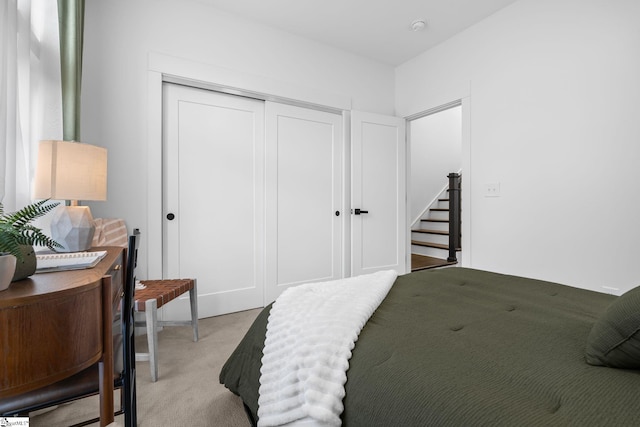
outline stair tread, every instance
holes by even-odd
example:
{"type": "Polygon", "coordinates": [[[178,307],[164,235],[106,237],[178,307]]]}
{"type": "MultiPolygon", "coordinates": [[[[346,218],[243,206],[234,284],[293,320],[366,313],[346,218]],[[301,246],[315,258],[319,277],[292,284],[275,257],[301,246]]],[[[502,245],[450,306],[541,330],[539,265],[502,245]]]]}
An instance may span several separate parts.
{"type": "Polygon", "coordinates": [[[411,231],[415,232],[429,234],[447,235],[450,233],[447,231],[440,230],[424,229],[415,229],[411,231]]]}
{"type": "Polygon", "coordinates": [[[449,209],[447,208],[431,208],[430,211],[436,211],[445,212],[449,212],[449,209]]]}
{"type": "MultiPolygon", "coordinates": [[[[428,242],[423,242],[415,240],[411,240],[411,244],[421,246],[429,247],[447,250],[449,249],[448,245],[428,242]]],[[[456,247],[456,251],[460,251],[461,249],[456,247]]]]}
{"type": "Polygon", "coordinates": [[[450,221],[447,219],[442,219],[428,218],[424,218],[420,220],[422,221],[431,222],[447,223],[450,221]]]}

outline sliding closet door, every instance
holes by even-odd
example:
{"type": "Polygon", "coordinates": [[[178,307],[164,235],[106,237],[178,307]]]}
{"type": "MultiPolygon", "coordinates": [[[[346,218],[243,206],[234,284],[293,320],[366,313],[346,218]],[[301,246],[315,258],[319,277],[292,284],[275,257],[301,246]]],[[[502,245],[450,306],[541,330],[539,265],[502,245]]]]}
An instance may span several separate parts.
{"type": "MultiPolygon", "coordinates": [[[[163,149],[164,201],[163,269],[165,278],[193,277],[197,279],[199,311],[200,318],[264,306],[264,102],[198,89],[165,83],[163,96],[164,145],[163,149]]],[[[167,304],[164,313],[165,318],[189,318],[189,299],[185,296],[174,303],[167,304]]]]}
{"type": "Polygon", "coordinates": [[[343,132],[341,115],[293,106],[266,102],[266,211],[267,215],[266,258],[266,303],[273,301],[283,290],[290,286],[308,282],[324,281],[340,278],[342,266],[342,222],[344,213],[342,207],[342,170],[343,132]]]}

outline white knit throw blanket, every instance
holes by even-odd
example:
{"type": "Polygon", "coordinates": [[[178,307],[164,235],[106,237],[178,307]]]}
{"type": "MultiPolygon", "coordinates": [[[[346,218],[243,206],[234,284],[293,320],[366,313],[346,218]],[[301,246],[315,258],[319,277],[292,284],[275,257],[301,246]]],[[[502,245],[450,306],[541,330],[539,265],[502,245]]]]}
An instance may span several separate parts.
{"type": "Polygon", "coordinates": [[[261,372],[259,395],[258,427],[281,426],[341,426],[340,416],[343,410],[344,387],[352,350],[362,328],[387,294],[397,276],[396,271],[383,271],[371,274],[327,282],[304,284],[286,289],[273,304],[268,321],[261,372]]]}

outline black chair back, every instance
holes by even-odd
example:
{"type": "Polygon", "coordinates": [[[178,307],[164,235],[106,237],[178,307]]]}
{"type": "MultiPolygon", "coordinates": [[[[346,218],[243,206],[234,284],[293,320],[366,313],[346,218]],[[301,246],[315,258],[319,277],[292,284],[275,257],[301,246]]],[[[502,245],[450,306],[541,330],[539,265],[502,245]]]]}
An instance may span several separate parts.
{"type": "Polygon", "coordinates": [[[135,270],[137,263],[137,257],[140,235],[139,229],[135,229],[133,235],[129,236],[126,267],[125,274],[124,294],[122,304],[122,328],[124,360],[123,371],[123,396],[124,402],[123,406],[125,418],[125,427],[135,427],[137,423],[136,388],[135,345],[134,311],[133,309],[136,279],[135,270]]]}

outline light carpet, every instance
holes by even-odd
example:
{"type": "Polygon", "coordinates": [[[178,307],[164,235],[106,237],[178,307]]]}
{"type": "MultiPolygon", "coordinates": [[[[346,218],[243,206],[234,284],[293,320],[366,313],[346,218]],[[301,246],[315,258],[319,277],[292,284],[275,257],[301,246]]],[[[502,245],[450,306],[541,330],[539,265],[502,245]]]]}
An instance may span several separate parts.
{"type": "MultiPolygon", "coordinates": [[[[199,342],[192,342],[192,327],[166,327],[158,335],[158,350],[159,377],[156,383],[150,382],[149,362],[137,362],[137,399],[138,425],[142,427],[169,426],[187,426],[244,427],[249,425],[240,399],[219,383],[218,376],[223,365],[261,310],[257,309],[199,320],[199,342]]],[[[61,406],[56,409],[30,418],[30,427],[65,427],[93,417],[98,413],[98,396],[61,406]]],[[[137,337],[136,345],[139,351],[147,351],[146,335],[137,337]]],[[[115,426],[123,426],[123,415],[116,416],[115,426]]],[[[119,406],[119,391],[115,392],[115,403],[119,406]]]]}

